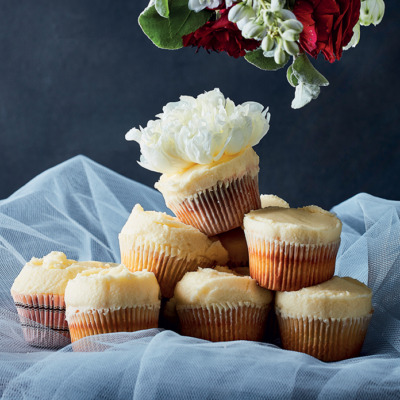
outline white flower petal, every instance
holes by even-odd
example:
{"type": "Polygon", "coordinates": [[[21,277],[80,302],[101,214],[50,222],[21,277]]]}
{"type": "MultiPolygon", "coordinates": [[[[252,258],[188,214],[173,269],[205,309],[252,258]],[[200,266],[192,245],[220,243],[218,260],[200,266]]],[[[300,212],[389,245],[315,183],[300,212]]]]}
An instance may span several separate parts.
{"type": "Polygon", "coordinates": [[[181,96],[180,101],[169,103],[163,107],[163,112],[157,115],[158,119],[153,121],[149,121],[145,128],[131,129],[126,136],[126,140],[136,140],[140,145],[142,157],[139,164],[148,169],[168,174],[172,174],[183,170],[195,164],[208,164],[218,160],[225,154],[233,155],[248,147],[256,145],[268,131],[270,114],[261,104],[253,102],[247,102],[237,106],[229,99],[224,97],[218,88],[212,91],[203,93],[196,98],[188,96],[181,96]]]}

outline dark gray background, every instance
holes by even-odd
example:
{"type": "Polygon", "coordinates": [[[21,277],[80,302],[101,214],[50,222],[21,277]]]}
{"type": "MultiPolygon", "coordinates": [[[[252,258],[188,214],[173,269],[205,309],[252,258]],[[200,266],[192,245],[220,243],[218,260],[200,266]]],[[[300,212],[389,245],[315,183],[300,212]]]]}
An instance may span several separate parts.
{"type": "Polygon", "coordinates": [[[386,16],[379,27],[362,28],[360,45],[344,54],[340,62],[330,64],[322,59],[316,63],[331,85],[323,89],[319,99],[299,111],[290,108],[294,90],[286,83],[285,70],[273,73],[259,70],[242,60],[236,60],[224,54],[209,54],[201,50],[197,55],[193,48],[170,51],[157,49],[141,31],[136,19],[148,1],[128,0],[34,0],[1,0],[0,7],[0,198],[5,198],[40,172],[78,154],[82,154],[128,177],[152,186],[159,175],[138,167],[139,145],[124,140],[124,134],[133,126],[144,125],[157,114],[165,103],[177,100],[180,94],[194,95],[218,87],[237,104],[251,99],[269,107],[272,115],[270,132],[256,148],[261,159],[260,192],[278,194],[294,205],[316,204],[328,208],[359,192],[365,191],[381,197],[400,200],[400,163],[398,95],[399,91],[399,3],[392,0],[386,2],[386,16]]]}

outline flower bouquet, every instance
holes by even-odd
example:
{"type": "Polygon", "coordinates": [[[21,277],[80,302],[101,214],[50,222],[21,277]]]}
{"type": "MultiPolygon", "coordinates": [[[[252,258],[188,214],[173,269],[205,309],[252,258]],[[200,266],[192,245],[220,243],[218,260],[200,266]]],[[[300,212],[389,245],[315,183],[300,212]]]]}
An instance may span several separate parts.
{"type": "Polygon", "coordinates": [[[295,89],[295,95],[291,108],[300,108],[319,96],[321,86],[328,86],[328,80],[314,68],[308,56],[315,58],[321,53],[327,61],[332,63],[341,58],[343,51],[356,46],[360,38],[360,25],[366,26],[379,24],[383,17],[385,6],[384,0],[219,0],[152,0],[139,17],[139,24],[144,32],[156,46],[166,49],[175,49],[192,46],[210,51],[225,52],[236,58],[244,57],[246,61],[264,70],[274,71],[284,67],[292,60],[287,70],[287,79],[295,89]]]}

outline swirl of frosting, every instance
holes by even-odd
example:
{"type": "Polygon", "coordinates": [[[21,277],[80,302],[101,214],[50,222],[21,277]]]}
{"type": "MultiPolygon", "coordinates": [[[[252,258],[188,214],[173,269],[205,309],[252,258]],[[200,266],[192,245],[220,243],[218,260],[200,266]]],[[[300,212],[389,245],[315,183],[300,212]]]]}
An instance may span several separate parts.
{"type": "Polygon", "coordinates": [[[147,169],[169,175],[182,171],[196,164],[209,164],[220,159],[224,155],[234,155],[246,148],[257,145],[269,130],[270,113],[261,104],[254,102],[246,102],[237,106],[229,98],[225,98],[218,88],[201,94],[196,98],[189,96],[181,96],[179,102],[172,102],[163,107],[163,113],[156,115],[157,120],[150,120],[145,128],[131,129],[126,135],[126,140],[133,140],[139,143],[141,151],[140,165],[147,169]]]}

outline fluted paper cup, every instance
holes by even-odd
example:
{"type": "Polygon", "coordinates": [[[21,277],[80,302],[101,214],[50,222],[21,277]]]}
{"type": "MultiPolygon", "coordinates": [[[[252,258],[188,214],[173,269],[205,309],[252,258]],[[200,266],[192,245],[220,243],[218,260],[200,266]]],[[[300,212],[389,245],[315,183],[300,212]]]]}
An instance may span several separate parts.
{"type": "Polygon", "coordinates": [[[258,185],[258,175],[253,175],[247,174],[240,178],[235,178],[219,182],[215,185],[205,190],[200,191],[182,201],[177,199],[170,199],[166,198],[166,204],[182,222],[193,226],[208,236],[213,236],[220,233],[229,231],[242,225],[244,215],[252,210],[261,208],[261,204],[258,185]]]}
{"type": "Polygon", "coordinates": [[[12,291],[12,295],[20,320],[24,337],[27,343],[34,346],[48,348],[56,348],[63,347],[70,343],[70,335],[67,323],[65,319],[65,307],[64,296],[60,295],[46,294],[19,294],[12,291]]]}
{"type": "Polygon", "coordinates": [[[225,341],[240,340],[261,341],[265,332],[266,322],[270,306],[240,305],[228,305],[218,304],[202,307],[178,306],[177,310],[181,326],[181,334],[212,341],[225,341]]]}
{"type": "Polygon", "coordinates": [[[306,287],[315,285],[331,279],[334,274],[336,257],[340,243],[340,240],[326,244],[311,244],[289,243],[276,240],[266,240],[246,230],[245,233],[249,251],[249,262],[250,276],[257,281],[259,285],[265,288],[276,291],[294,291],[306,287]]]}
{"type": "Polygon", "coordinates": [[[338,361],[358,356],[361,350],[372,314],[356,318],[336,318],[323,319],[304,316],[298,316],[294,317],[282,314],[278,311],[276,312],[278,320],[282,345],[284,349],[302,352],[310,355],[323,361],[338,361]]]}
{"type": "Polygon", "coordinates": [[[111,310],[90,310],[82,312],[78,312],[68,317],[69,327],[71,335],[71,341],[74,342],[84,337],[100,334],[118,332],[131,332],[158,327],[159,309],[160,305],[139,305],[135,307],[130,307],[111,310]]]}
{"type": "Polygon", "coordinates": [[[187,256],[180,256],[178,250],[162,244],[157,244],[147,241],[138,241],[134,236],[124,235],[120,235],[120,239],[121,261],[127,268],[133,272],[145,269],[150,272],[153,272],[160,286],[161,293],[163,297],[170,298],[173,296],[176,283],[182,279],[186,272],[197,270],[198,267],[207,268],[213,266],[214,262],[205,258],[199,258],[191,259],[187,256]]]}

